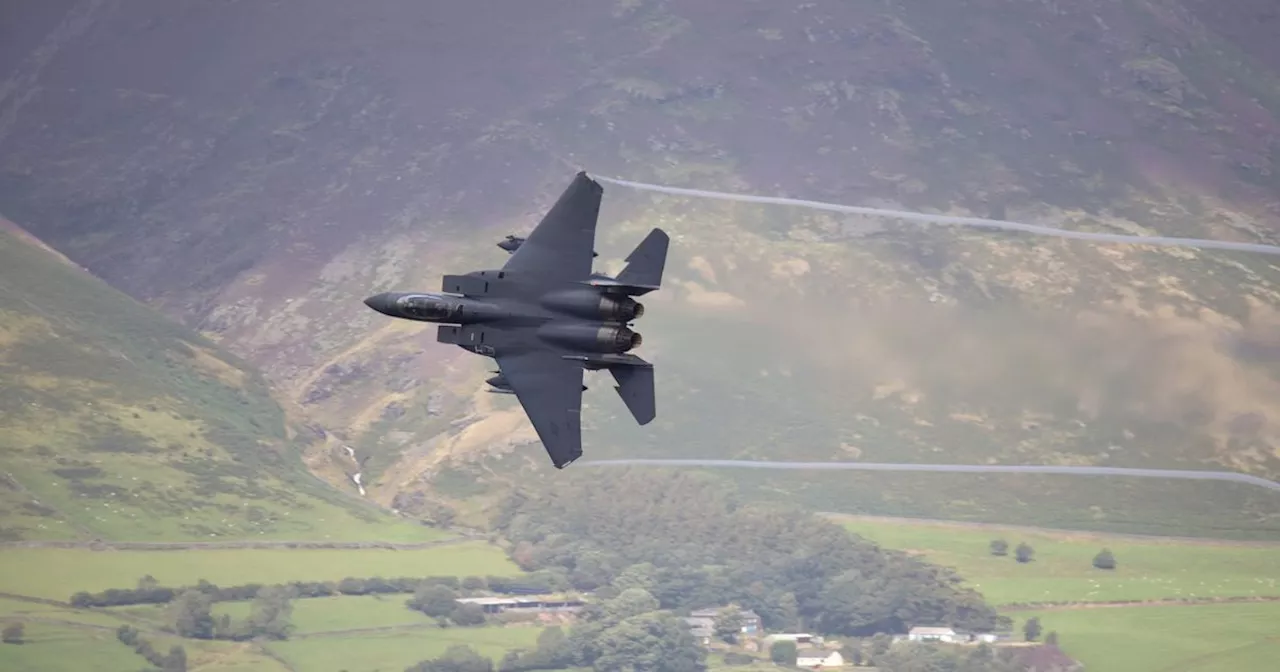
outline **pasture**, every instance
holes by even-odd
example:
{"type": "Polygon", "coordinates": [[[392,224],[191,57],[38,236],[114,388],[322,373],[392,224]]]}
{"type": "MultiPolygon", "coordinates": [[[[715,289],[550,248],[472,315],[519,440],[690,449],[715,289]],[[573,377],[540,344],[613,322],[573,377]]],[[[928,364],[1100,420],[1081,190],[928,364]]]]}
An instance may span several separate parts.
{"type": "Polygon", "coordinates": [[[844,527],[882,546],[917,554],[934,563],[954,568],[993,605],[1046,602],[1088,602],[1204,598],[1280,596],[1280,544],[1173,539],[924,521],[834,516],[844,527]],[[1103,548],[1109,548],[1118,560],[1115,570],[1101,570],[1092,566],[1092,558],[1103,548]],[[1021,564],[1014,559],[1015,547],[1024,541],[1034,549],[1033,561],[1021,564]],[[1008,542],[1008,556],[992,556],[988,543],[999,538],[1008,542]]]}
{"type": "Polygon", "coordinates": [[[1276,662],[1280,657],[1280,603],[1250,603],[1225,605],[1140,606],[1052,610],[1016,613],[1018,627],[1033,615],[1039,617],[1044,631],[1058,631],[1062,649],[1084,663],[1088,672],[1156,672],[1176,670],[1180,672],[1260,672],[1276,669],[1276,662]]]}
{"type": "MultiPolygon", "coordinates": [[[[294,600],[295,641],[264,644],[182,639],[160,633],[164,606],[144,605],[106,609],[78,609],[21,598],[66,601],[74,592],[133,587],[147,573],[166,586],[189,585],[203,579],[223,585],[311,580],[338,580],[348,577],[515,575],[521,573],[498,548],[478,540],[417,550],[242,549],[208,550],[95,551],[83,549],[6,548],[0,551],[0,592],[14,597],[0,597],[0,623],[21,622],[25,628],[25,644],[0,646],[0,669],[66,671],[144,669],[146,661],[116,638],[115,630],[122,624],[134,625],[159,652],[179,643],[185,648],[191,671],[282,672],[289,669],[399,670],[461,642],[497,659],[514,646],[532,646],[541,628],[531,627],[437,628],[434,621],[404,606],[409,595],[353,596],[294,600]]],[[[217,603],[214,613],[245,617],[249,603],[217,603]]]]}
{"type": "Polygon", "coordinates": [[[134,588],[139,578],[148,574],[165,586],[191,585],[202,579],[221,585],[299,581],[337,581],[347,577],[384,577],[446,575],[514,575],[521,572],[498,548],[480,540],[415,550],[358,549],[235,549],[164,551],[95,551],[82,549],[14,548],[0,550],[0,592],[65,601],[78,591],[95,592],[110,588],[134,588]]]}
{"type": "Polygon", "coordinates": [[[299,670],[345,670],[349,672],[399,672],[419,661],[438,656],[452,645],[467,645],[496,662],[509,650],[517,648],[533,648],[542,628],[527,626],[437,629],[433,624],[418,628],[365,632],[319,637],[298,637],[287,641],[268,644],[270,650],[299,670]]]}

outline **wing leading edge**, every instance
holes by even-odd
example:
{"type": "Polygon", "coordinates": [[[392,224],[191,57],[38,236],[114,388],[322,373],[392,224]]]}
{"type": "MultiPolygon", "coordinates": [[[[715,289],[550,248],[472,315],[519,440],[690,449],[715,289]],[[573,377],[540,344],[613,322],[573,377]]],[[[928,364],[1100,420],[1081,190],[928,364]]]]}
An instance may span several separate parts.
{"type": "Polygon", "coordinates": [[[578,173],[546,215],[508,259],[502,270],[540,276],[553,281],[580,281],[588,278],[592,270],[595,237],[599,212],[602,200],[603,188],[583,171],[578,173]]]}
{"type": "Polygon", "coordinates": [[[583,455],[580,418],[583,386],[583,369],[577,363],[566,360],[551,350],[536,350],[515,355],[498,357],[496,361],[511,390],[515,393],[555,467],[560,470],[583,455]]]}

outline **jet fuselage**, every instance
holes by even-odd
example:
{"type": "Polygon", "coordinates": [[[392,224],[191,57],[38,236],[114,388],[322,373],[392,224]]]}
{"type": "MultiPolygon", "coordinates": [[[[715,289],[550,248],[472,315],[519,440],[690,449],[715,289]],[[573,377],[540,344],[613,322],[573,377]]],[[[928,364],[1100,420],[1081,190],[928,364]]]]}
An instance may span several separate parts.
{"type": "MultiPolygon", "coordinates": [[[[481,300],[447,293],[387,292],[368,297],[364,304],[379,313],[401,319],[451,325],[483,325],[496,330],[507,328],[533,328],[533,334],[545,343],[592,353],[622,354],[642,344],[642,336],[629,328],[629,323],[644,314],[644,305],[627,296],[614,296],[592,286],[575,285],[554,288],[529,296],[494,297],[481,300]]],[[[490,357],[501,355],[501,346],[493,343],[480,347],[467,343],[457,343],[463,349],[490,357]]],[[[496,293],[500,293],[501,285],[490,288],[496,293]]]]}

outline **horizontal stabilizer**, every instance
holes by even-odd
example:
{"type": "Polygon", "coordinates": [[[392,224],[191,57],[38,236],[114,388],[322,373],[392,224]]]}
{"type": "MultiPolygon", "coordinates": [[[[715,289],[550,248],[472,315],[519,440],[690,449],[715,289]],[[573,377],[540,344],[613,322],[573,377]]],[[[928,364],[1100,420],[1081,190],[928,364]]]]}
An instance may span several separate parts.
{"type": "Polygon", "coordinates": [[[652,364],[637,356],[632,354],[590,353],[572,354],[561,355],[562,359],[579,362],[584,369],[590,370],[611,369],[617,367],[652,367],[652,364]]]}
{"type": "Polygon", "coordinates": [[[646,425],[656,417],[654,366],[650,365],[646,366],[634,366],[611,366],[610,371],[619,385],[615,388],[639,425],[646,425]]]}
{"type": "Polygon", "coordinates": [[[653,290],[660,288],[669,246],[669,237],[662,229],[654,228],[626,259],[628,265],[616,276],[616,283],[620,285],[653,290]]]}

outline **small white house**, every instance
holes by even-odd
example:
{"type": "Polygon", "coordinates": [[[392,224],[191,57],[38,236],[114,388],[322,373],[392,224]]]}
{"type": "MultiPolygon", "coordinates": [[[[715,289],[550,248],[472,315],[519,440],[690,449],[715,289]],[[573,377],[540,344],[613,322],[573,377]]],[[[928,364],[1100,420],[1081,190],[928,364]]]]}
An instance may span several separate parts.
{"type": "Polygon", "coordinates": [[[768,635],[765,639],[766,643],[771,645],[774,641],[791,641],[797,644],[822,644],[822,638],[808,633],[774,633],[768,635]]]}
{"type": "Polygon", "coordinates": [[[916,642],[937,641],[950,643],[957,641],[957,634],[952,628],[946,627],[917,627],[910,628],[907,639],[916,642]]]}
{"type": "Polygon", "coordinates": [[[802,668],[821,668],[840,667],[844,665],[844,660],[839,651],[830,651],[822,649],[802,649],[797,651],[797,655],[796,666],[802,668]]]}

